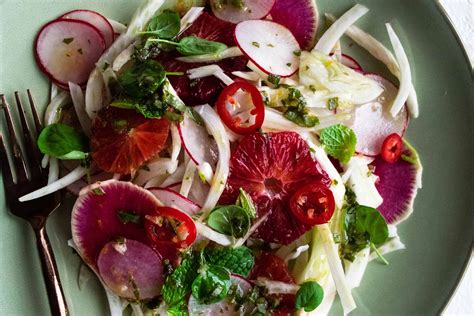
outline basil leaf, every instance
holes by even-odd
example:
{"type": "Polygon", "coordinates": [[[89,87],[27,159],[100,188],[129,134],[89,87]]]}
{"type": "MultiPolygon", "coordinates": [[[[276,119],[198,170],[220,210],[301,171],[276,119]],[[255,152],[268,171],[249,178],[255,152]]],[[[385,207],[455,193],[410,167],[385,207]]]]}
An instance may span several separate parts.
{"type": "Polygon", "coordinates": [[[156,92],[158,89],[164,82],[166,78],[166,73],[162,65],[158,62],[154,60],[147,60],[145,61],[136,63],[119,76],[118,81],[119,84],[127,95],[133,98],[142,98],[150,95],[156,92]]]}
{"type": "Polygon", "coordinates": [[[211,265],[204,268],[204,272],[203,270],[192,283],[192,294],[195,299],[201,304],[211,304],[216,303],[220,301],[225,298],[228,292],[231,285],[231,281],[230,274],[227,270],[221,267],[211,265]]]}
{"type": "Polygon", "coordinates": [[[192,36],[188,36],[190,37],[185,37],[180,40],[176,50],[183,55],[188,56],[200,55],[205,54],[218,54],[225,50],[227,47],[226,45],[221,43],[207,40],[198,37],[192,36]]]}
{"type": "Polygon", "coordinates": [[[38,138],[37,144],[41,152],[44,154],[61,159],[66,160],[85,159],[89,150],[87,137],[81,133],[77,131],[73,128],[67,125],[57,123],[49,125],[43,129],[38,138]]]}
{"type": "Polygon", "coordinates": [[[324,148],[327,153],[338,160],[343,163],[347,163],[355,153],[355,146],[357,141],[356,136],[352,129],[340,124],[339,124],[323,129],[320,136],[320,141],[324,148]]]}
{"type": "Polygon", "coordinates": [[[206,248],[204,252],[204,256],[207,263],[225,268],[234,274],[238,274],[247,277],[253,267],[254,263],[254,256],[251,250],[244,246],[234,248],[214,248],[212,249],[206,248]]]}
{"type": "Polygon", "coordinates": [[[385,220],[378,210],[367,206],[355,205],[348,208],[344,219],[344,228],[346,237],[346,241],[342,246],[342,251],[345,259],[352,261],[354,260],[356,254],[361,250],[369,246],[371,243],[375,245],[384,243],[388,238],[388,227],[385,220]]]}
{"type": "Polygon", "coordinates": [[[303,308],[305,312],[310,312],[316,309],[321,303],[324,297],[324,292],[322,287],[316,282],[312,281],[309,281],[302,284],[296,294],[295,307],[299,309],[303,308]]]}
{"type": "Polygon", "coordinates": [[[147,27],[147,31],[140,34],[150,35],[165,39],[170,39],[174,37],[179,33],[180,29],[180,18],[178,14],[174,12],[169,11],[165,11],[157,16],[153,17],[150,21],[147,27]]]}
{"type": "Polygon", "coordinates": [[[243,188],[240,188],[240,192],[236,202],[236,205],[242,207],[248,214],[250,218],[251,219],[255,219],[257,214],[255,206],[251,197],[243,188]]]}
{"type": "Polygon", "coordinates": [[[166,80],[163,87],[163,101],[170,106],[182,113],[186,113],[190,118],[198,124],[202,126],[205,125],[200,115],[193,108],[186,106],[184,102],[177,96],[173,93],[173,89],[169,80],[166,80]]]}
{"type": "Polygon", "coordinates": [[[244,237],[250,228],[251,223],[249,215],[246,210],[241,207],[234,205],[220,207],[211,212],[207,221],[208,226],[220,233],[238,238],[244,237]]]}

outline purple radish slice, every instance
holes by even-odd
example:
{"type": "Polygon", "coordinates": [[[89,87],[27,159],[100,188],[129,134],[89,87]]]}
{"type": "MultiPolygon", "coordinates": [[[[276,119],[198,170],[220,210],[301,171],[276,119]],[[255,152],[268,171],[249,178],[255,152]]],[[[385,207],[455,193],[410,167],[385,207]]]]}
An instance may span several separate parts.
{"type": "Polygon", "coordinates": [[[68,12],[61,16],[60,19],[71,19],[84,21],[89,23],[96,27],[103,36],[105,41],[106,47],[109,47],[113,42],[115,38],[113,27],[110,23],[104,16],[99,13],[94,11],[81,9],[82,10],[76,10],[68,12]]]}
{"type": "Polygon", "coordinates": [[[147,190],[128,182],[113,180],[109,180],[98,184],[94,184],[82,190],[80,195],[73,206],[71,222],[72,237],[78,248],[78,251],[83,260],[92,268],[96,270],[96,261],[100,251],[105,244],[110,241],[120,237],[136,240],[144,243],[149,244],[147,236],[143,226],[143,219],[145,215],[152,215],[157,207],[161,206],[160,202],[152,193],[147,190]],[[124,221],[124,215],[129,215],[128,217],[133,219],[135,217],[137,221],[124,221]]]}
{"type": "Polygon", "coordinates": [[[363,73],[363,70],[360,64],[352,57],[348,55],[344,54],[342,54],[341,63],[350,68],[356,71],[363,73]]]}
{"type": "Polygon", "coordinates": [[[309,50],[314,47],[316,40],[316,34],[318,27],[319,16],[315,0],[276,0],[275,4],[270,12],[270,16],[272,20],[284,26],[290,30],[296,38],[302,49],[309,50]]]}
{"type": "Polygon", "coordinates": [[[422,169],[418,159],[416,165],[401,159],[394,163],[389,163],[383,160],[381,156],[377,156],[372,165],[374,169],[374,174],[380,178],[376,183],[376,187],[383,199],[383,203],[377,208],[384,217],[388,224],[398,224],[407,218],[413,211],[413,205],[419,185],[422,169]]]}
{"type": "Polygon", "coordinates": [[[238,23],[242,21],[249,20],[258,20],[263,18],[267,16],[272,8],[276,0],[246,0],[242,8],[241,8],[231,3],[227,3],[223,4],[221,0],[211,0],[211,6],[213,14],[218,18],[225,21],[233,23],[238,23]]]}
{"type": "Polygon", "coordinates": [[[300,51],[300,47],[292,32],[282,25],[269,20],[250,20],[241,22],[236,26],[234,36],[237,43],[244,54],[260,69],[266,73],[276,75],[283,77],[289,77],[295,73],[299,66],[299,58],[296,53],[300,51]]]}
{"type": "Polygon", "coordinates": [[[86,83],[90,73],[95,66],[95,64],[106,48],[104,38],[98,29],[89,23],[83,21],[70,19],[58,19],[50,22],[41,28],[36,39],[35,46],[35,58],[40,68],[47,76],[61,87],[67,87],[67,83],[72,82],[82,86],[86,83]]]}
{"type": "Polygon", "coordinates": [[[191,200],[172,190],[167,188],[149,188],[148,190],[164,204],[164,206],[172,207],[181,210],[189,215],[193,215],[197,213],[201,210],[201,206],[200,206],[191,200]]]}
{"type": "Polygon", "coordinates": [[[357,137],[356,150],[358,153],[373,157],[380,153],[383,142],[389,134],[396,133],[403,137],[409,121],[408,110],[407,112],[406,105],[394,119],[390,113],[390,108],[397,94],[398,89],[389,81],[379,75],[371,74],[367,74],[368,77],[378,82],[384,88],[384,92],[380,95],[376,101],[357,107],[354,116],[354,121],[351,127],[354,131],[357,137]]]}
{"type": "Polygon", "coordinates": [[[163,272],[163,265],[161,260],[157,253],[150,247],[143,243],[131,239],[119,238],[118,240],[109,242],[101,249],[97,262],[100,277],[109,288],[119,296],[127,299],[138,300],[150,299],[159,296],[164,279],[163,272]]]}
{"type": "Polygon", "coordinates": [[[216,146],[215,142],[210,136],[205,127],[199,125],[187,116],[185,114],[183,121],[178,126],[179,134],[185,150],[193,162],[198,166],[206,161],[212,165],[217,162],[217,158],[214,153],[216,146]]]}
{"type": "MultiPolygon", "coordinates": [[[[245,315],[249,315],[253,307],[250,303],[246,303],[243,307],[243,313],[240,313],[239,310],[235,310],[235,305],[230,302],[227,298],[217,303],[208,305],[204,304],[200,304],[191,294],[188,300],[187,311],[188,309],[188,315],[213,316],[213,315],[236,316],[244,314],[245,315]]],[[[249,281],[239,276],[235,275],[231,275],[231,280],[232,284],[237,285],[237,290],[241,298],[250,291],[252,287],[249,281]]]]}

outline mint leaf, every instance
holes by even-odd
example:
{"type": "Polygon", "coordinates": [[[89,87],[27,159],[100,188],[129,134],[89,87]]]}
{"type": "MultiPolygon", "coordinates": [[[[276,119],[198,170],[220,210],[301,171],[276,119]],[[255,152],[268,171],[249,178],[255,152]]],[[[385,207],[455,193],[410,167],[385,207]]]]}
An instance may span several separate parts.
{"type": "Polygon", "coordinates": [[[178,305],[185,301],[188,294],[191,290],[191,286],[195,278],[197,277],[200,264],[199,256],[191,255],[183,259],[182,263],[177,267],[171,275],[167,276],[164,284],[162,290],[163,299],[168,306],[178,305]]]}
{"type": "Polygon", "coordinates": [[[193,282],[192,285],[192,294],[195,299],[201,304],[211,304],[216,303],[220,301],[225,298],[228,292],[231,285],[231,280],[229,271],[224,268],[217,266],[212,265],[208,266],[204,266],[201,272],[193,282]]]}
{"type": "Polygon", "coordinates": [[[300,309],[303,308],[305,312],[310,312],[316,309],[321,303],[324,297],[324,292],[321,286],[317,282],[309,281],[302,284],[297,292],[296,296],[295,305],[296,309],[300,309]]]}
{"type": "Polygon", "coordinates": [[[327,153],[338,160],[343,163],[347,163],[355,153],[355,147],[357,139],[355,134],[353,130],[341,124],[339,124],[323,129],[323,130],[320,136],[320,141],[324,148],[327,153]]]}
{"type": "Polygon", "coordinates": [[[50,156],[65,160],[85,159],[89,150],[88,145],[88,140],[84,135],[73,128],[67,125],[57,123],[49,125],[42,130],[38,138],[37,145],[42,153],[50,156]]]}
{"type": "Polygon", "coordinates": [[[205,249],[204,256],[207,263],[225,268],[232,273],[247,277],[254,265],[254,257],[252,252],[248,247],[242,246],[243,247],[231,248],[223,248],[205,249]]]}

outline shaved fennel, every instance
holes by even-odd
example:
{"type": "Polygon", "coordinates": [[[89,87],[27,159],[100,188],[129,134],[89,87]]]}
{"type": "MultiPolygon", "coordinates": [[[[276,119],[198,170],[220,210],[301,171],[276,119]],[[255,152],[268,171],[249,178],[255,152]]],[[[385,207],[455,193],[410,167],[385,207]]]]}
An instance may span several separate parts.
{"type": "Polygon", "coordinates": [[[87,114],[85,110],[85,100],[84,95],[81,88],[76,83],[69,82],[69,86],[70,92],[74,107],[76,113],[80,124],[83,131],[86,135],[90,136],[91,130],[91,121],[87,114]]]}

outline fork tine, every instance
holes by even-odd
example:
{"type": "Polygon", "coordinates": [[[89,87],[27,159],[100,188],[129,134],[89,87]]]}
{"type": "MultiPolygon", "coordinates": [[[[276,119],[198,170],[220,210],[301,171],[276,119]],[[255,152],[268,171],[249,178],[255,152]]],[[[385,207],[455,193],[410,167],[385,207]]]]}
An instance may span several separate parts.
{"type": "Polygon", "coordinates": [[[3,136],[4,135],[0,134],[0,161],[2,172],[2,177],[5,184],[5,186],[9,186],[13,184],[13,180],[12,171],[9,167],[9,164],[6,152],[6,148],[4,143],[3,140],[3,136]]]}
{"type": "Polygon", "coordinates": [[[39,135],[42,129],[42,125],[36,108],[36,104],[31,92],[30,89],[27,89],[27,91],[29,102],[31,109],[35,125],[37,134],[39,135]]]}
{"type": "Polygon", "coordinates": [[[28,158],[31,175],[32,179],[37,177],[41,175],[41,158],[35,141],[34,140],[35,138],[26,119],[25,115],[25,111],[18,91],[15,91],[14,93],[19,115],[22,128],[23,137],[25,144],[25,146],[28,150],[27,158],[28,158]]]}
{"type": "Polygon", "coordinates": [[[9,138],[12,149],[13,158],[14,164],[14,168],[16,169],[17,179],[17,183],[23,182],[27,180],[27,174],[25,161],[23,158],[19,144],[17,140],[16,134],[14,128],[10,110],[8,104],[4,95],[2,94],[0,97],[3,106],[9,134],[9,138]]]}

